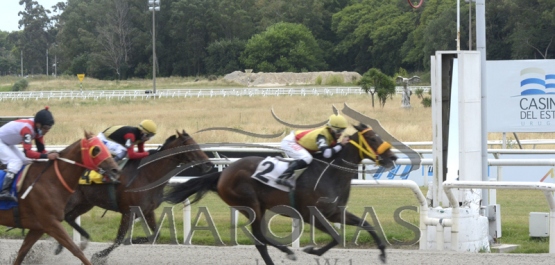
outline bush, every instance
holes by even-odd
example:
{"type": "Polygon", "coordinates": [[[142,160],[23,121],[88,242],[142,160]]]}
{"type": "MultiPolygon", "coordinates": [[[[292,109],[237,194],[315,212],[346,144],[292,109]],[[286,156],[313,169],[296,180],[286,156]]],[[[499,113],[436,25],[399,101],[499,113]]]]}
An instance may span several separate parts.
{"type": "Polygon", "coordinates": [[[424,107],[431,107],[431,98],[429,97],[425,97],[421,100],[423,101],[421,102],[424,107]]]}
{"type": "Polygon", "coordinates": [[[316,78],[315,83],[317,85],[321,85],[322,83],[322,76],[318,75],[316,78]]]}
{"type": "Polygon", "coordinates": [[[343,75],[339,74],[335,74],[330,76],[325,80],[326,85],[343,85],[344,83],[344,79],[343,75]]]}
{"type": "Polygon", "coordinates": [[[418,89],[415,89],[415,93],[419,99],[422,99],[423,97],[424,89],[420,88],[416,88],[418,89]]]}
{"type": "Polygon", "coordinates": [[[12,91],[23,91],[27,88],[29,83],[28,83],[27,79],[21,79],[17,81],[16,81],[12,87],[12,91]]]}

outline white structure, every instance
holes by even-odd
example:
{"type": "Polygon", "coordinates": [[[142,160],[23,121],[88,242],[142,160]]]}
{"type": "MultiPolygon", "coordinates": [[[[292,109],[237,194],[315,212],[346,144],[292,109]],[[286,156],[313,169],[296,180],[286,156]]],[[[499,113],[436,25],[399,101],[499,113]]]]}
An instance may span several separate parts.
{"type": "Polygon", "coordinates": [[[482,150],[482,133],[481,118],[482,114],[480,53],[473,51],[438,51],[432,58],[432,103],[433,115],[432,119],[433,127],[433,153],[434,169],[433,184],[427,197],[434,208],[430,211],[429,218],[441,218],[446,221],[427,231],[428,243],[427,247],[431,249],[453,249],[457,251],[489,251],[488,218],[480,215],[481,190],[460,190],[459,194],[454,195],[463,204],[459,207],[452,208],[443,190],[442,184],[445,180],[482,181],[482,150]],[[452,216],[456,214],[458,218],[455,242],[451,242],[452,216]],[[443,240],[433,240],[440,237],[439,233],[443,233],[443,240]]]}

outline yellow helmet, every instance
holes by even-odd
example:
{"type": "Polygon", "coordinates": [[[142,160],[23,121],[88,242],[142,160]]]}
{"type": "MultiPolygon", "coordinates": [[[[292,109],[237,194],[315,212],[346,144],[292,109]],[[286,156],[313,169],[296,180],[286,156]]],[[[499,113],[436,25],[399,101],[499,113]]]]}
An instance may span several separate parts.
{"type": "Polygon", "coordinates": [[[343,116],[334,114],[330,116],[328,121],[327,126],[334,130],[342,130],[348,127],[348,122],[343,116]]]}
{"type": "Polygon", "coordinates": [[[156,134],[157,130],[157,125],[151,120],[143,120],[139,125],[139,129],[144,132],[148,134],[156,134]]]}

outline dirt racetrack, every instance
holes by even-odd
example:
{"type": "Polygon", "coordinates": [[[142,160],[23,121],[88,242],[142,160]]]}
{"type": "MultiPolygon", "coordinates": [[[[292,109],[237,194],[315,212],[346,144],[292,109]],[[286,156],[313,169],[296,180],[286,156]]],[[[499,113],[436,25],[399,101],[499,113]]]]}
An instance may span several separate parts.
{"type": "MultiPolygon", "coordinates": [[[[251,246],[227,246],[219,247],[175,245],[134,245],[130,246],[120,246],[105,260],[94,264],[113,264],[117,265],[132,264],[178,264],[207,265],[260,265],[264,264],[255,248],[251,246]]],[[[402,265],[419,264],[428,264],[432,265],[446,264],[450,265],[459,264],[499,264],[503,265],[522,264],[555,264],[555,254],[510,254],[488,253],[464,253],[410,250],[387,249],[387,264],[398,264],[402,265]]],[[[285,255],[274,248],[268,248],[275,264],[318,265],[341,265],[380,264],[378,257],[379,252],[375,249],[333,249],[321,257],[306,254],[299,249],[294,249],[298,260],[294,261],[286,259],[285,255]]],[[[66,250],[57,256],[53,254],[56,244],[53,240],[40,240],[32,249],[25,259],[23,264],[54,264],[58,265],[82,264],[79,260],[66,250]]],[[[1,239],[0,244],[0,264],[12,264],[23,240],[9,240],[1,239]]],[[[107,243],[90,243],[85,251],[86,257],[91,258],[94,253],[109,246],[107,243]]]]}

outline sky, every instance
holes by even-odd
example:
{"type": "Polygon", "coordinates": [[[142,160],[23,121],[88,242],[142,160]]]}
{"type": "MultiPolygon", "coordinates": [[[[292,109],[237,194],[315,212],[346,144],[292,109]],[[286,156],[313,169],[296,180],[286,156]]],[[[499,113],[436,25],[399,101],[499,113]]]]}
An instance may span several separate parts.
{"type": "MultiPolygon", "coordinates": [[[[18,23],[20,19],[17,12],[23,11],[24,7],[23,5],[19,5],[19,0],[2,0],[2,4],[0,6],[0,30],[5,31],[11,32],[12,31],[16,31],[20,30],[18,27],[18,23]]],[[[64,0],[34,0],[44,7],[46,9],[52,10],[52,6],[59,2],[64,2],[64,0]]]]}

